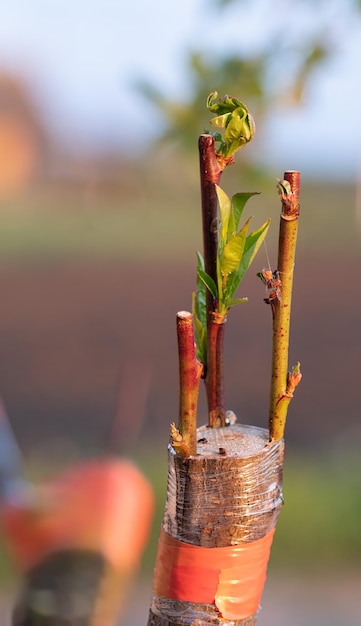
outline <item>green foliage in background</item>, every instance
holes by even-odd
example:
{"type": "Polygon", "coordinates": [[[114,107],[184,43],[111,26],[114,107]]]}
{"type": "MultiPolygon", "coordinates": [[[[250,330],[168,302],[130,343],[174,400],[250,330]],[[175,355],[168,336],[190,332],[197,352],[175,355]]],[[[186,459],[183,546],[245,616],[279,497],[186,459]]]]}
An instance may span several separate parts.
{"type": "Polygon", "coordinates": [[[237,93],[252,111],[259,126],[266,116],[270,117],[277,107],[299,105],[310,78],[317,76],[317,70],[325,66],[343,47],[348,28],[355,27],[361,7],[361,2],[353,0],[299,0],[266,2],[262,0],[209,0],[205,4],[207,19],[198,27],[207,33],[207,21],[214,20],[220,37],[222,37],[222,19],[232,12],[233,23],[238,23],[239,38],[227,41],[223,35],[222,53],[217,53],[218,42],[210,37],[208,45],[195,45],[190,49],[186,60],[187,82],[187,97],[169,98],[152,79],[140,79],[137,84],[139,90],[160,112],[165,122],[164,139],[175,140],[190,151],[194,152],[194,137],[198,136],[204,120],[203,107],[211,85],[217,85],[219,93],[237,93]]]}
{"type": "Polygon", "coordinates": [[[359,521],[361,517],[361,495],[359,487],[361,478],[361,465],[358,453],[350,444],[348,451],[344,450],[338,455],[331,453],[309,455],[305,452],[303,456],[296,454],[294,458],[286,458],[284,478],[284,488],[285,506],[279,518],[272,557],[273,566],[278,567],[290,566],[325,569],[333,566],[359,567],[361,555],[361,538],[359,530],[359,521]]]}
{"type": "MultiPolygon", "coordinates": [[[[182,263],[189,266],[193,265],[194,252],[200,246],[201,217],[194,207],[199,200],[199,181],[185,175],[180,182],[177,174],[180,165],[173,163],[174,171],[167,176],[167,184],[159,180],[160,173],[154,171],[147,181],[142,181],[142,195],[135,187],[127,190],[120,184],[119,189],[111,195],[94,194],[84,209],[84,199],[82,193],[74,190],[50,192],[45,195],[34,190],[24,198],[14,198],[0,205],[1,222],[0,237],[0,258],[19,261],[52,259],[61,261],[75,259],[112,259],[135,262],[150,260],[182,263]],[[184,184],[184,177],[187,181],[184,200],[179,185],[184,184]],[[136,233],[136,246],[134,237],[128,233],[136,233]]],[[[339,254],[359,253],[361,228],[355,204],[355,191],[352,185],[331,183],[323,184],[303,180],[302,191],[302,202],[304,206],[317,206],[317,211],[304,211],[302,227],[299,237],[299,253],[322,253],[332,252],[333,258],[339,254]]],[[[279,211],[279,200],[274,192],[275,180],[257,198],[257,215],[262,222],[279,211]]],[[[268,251],[277,250],[277,225],[271,226],[267,236],[268,251]]],[[[225,173],[230,189],[239,189],[239,178],[236,168],[225,173]]]]}

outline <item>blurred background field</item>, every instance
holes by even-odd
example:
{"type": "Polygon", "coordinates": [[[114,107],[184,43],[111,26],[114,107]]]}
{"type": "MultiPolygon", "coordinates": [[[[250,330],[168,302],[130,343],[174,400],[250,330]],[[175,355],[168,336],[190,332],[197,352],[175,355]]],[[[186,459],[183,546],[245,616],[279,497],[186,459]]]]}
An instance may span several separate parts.
{"type": "MultiPolygon", "coordinates": [[[[247,205],[255,227],[268,217],[273,220],[267,244],[239,290],[250,301],[231,312],[226,335],[226,401],[241,421],[266,427],[271,345],[271,312],[263,305],[264,288],[254,274],[266,266],[276,267],[279,202],[274,183],[285,169],[302,169],[300,234],[296,266],[290,354],[291,365],[300,359],[304,378],[291,405],[286,432],[285,500],[271,557],[270,580],[293,579],[308,598],[302,583],[310,574],[324,604],[323,581],[332,579],[333,596],[349,598],[349,589],[359,582],[361,495],[359,362],[361,350],[359,281],[361,222],[359,97],[354,77],[361,53],[359,2],[294,2],[278,1],[271,12],[266,2],[184,2],[180,8],[157,2],[151,19],[145,2],[138,0],[120,16],[111,1],[106,9],[96,0],[76,9],[67,1],[50,8],[33,0],[32,12],[20,1],[0,10],[0,224],[0,390],[30,475],[38,480],[79,459],[112,451],[133,458],[151,479],[157,494],[157,511],[150,542],[143,561],[142,575],[149,587],[165,494],[166,454],[170,422],[177,419],[177,354],[175,320],[177,310],[190,308],[195,281],[196,251],[202,247],[196,136],[209,124],[204,95],[215,89],[236,95],[255,109],[257,128],[255,146],[224,174],[222,185],[229,195],[240,190],[263,192],[247,205]],[[163,38],[138,30],[139,11],[144,11],[156,30],[168,19],[174,22],[174,33],[163,38]],[[279,40],[282,10],[287,17],[287,39],[279,40]],[[246,8],[249,21],[243,44],[239,36],[246,8]],[[95,62],[94,39],[102,42],[95,62]]],[[[5,549],[0,571],[5,586],[9,584],[11,568],[5,549]]],[[[305,620],[306,610],[300,602],[292,624],[305,620]]],[[[342,609],[334,609],[335,623],[342,623],[342,609]]],[[[201,392],[200,415],[205,412],[205,398],[201,392]]],[[[282,600],[282,589],[274,585],[274,594],[282,600]]],[[[262,619],[270,624],[271,605],[262,619]]]]}

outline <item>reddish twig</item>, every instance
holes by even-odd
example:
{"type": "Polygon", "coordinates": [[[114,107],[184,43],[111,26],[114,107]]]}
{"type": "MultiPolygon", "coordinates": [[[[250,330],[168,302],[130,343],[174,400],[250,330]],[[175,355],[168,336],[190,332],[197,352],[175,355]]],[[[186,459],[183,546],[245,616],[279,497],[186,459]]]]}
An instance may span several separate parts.
{"type": "MultiPolygon", "coordinates": [[[[213,136],[206,134],[199,136],[200,175],[202,211],[204,261],[205,271],[217,285],[218,218],[218,200],[215,186],[219,184],[222,171],[216,153],[213,136]]],[[[207,394],[209,421],[209,427],[220,427],[225,425],[224,384],[223,364],[224,324],[227,318],[219,316],[216,312],[217,304],[207,289],[206,297],[207,319],[207,362],[205,370],[205,381],[207,394]]]]}
{"type": "Polygon", "coordinates": [[[193,318],[192,314],[186,311],[181,311],[177,313],[177,330],[179,362],[179,422],[178,426],[179,432],[173,427],[172,432],[173,445],[177,452],[183,456],[196,455],[196,444],[197,410],[200,379],[202,374],[203,368],[202,364],[197,360],[195,352],[193,322],[193,318]]]}
{"type": "Polygon", "coordinates": [[[206,383],[209,418],[209,426],[215,428],[225,426],[225,422],[226,414],[225,409],[224,386],[224,337],[225,323],[227,318],[215,312],[211,312],[211,317],[208,328],[208,363],[206,383]]]}
{"type": "MultiPolygon", "coordinates": [[[[213,135],[203,134],[199,138],[200,178],[201,194],[202,216],[204,269],[206,273],[217,283],[217,269],[218,225],[218,200],[216,191],[216,187],[219,183],[222,171],[217,160],[213,135]]],[[[213,299],[209,291],[207,289],[207,323],[209,323],[210,317],[210,312],[215,310],[213,299]]]]}

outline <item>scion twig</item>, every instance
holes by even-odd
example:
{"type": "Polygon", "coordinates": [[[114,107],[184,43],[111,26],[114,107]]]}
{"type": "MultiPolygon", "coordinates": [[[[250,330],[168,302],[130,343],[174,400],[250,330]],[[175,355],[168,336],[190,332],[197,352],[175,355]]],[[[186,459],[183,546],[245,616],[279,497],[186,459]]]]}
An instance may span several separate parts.
{"type": "Polygon", "coordinates": [[[196,445],[197,411],[199,388],[203,367],[196,357],[195,350],[193,323],[192,314],[186,311],[181,311],[177,313],[177,329],[179,364],[179,417],[178,430],[172,424],[172,443],[177,453],[183,456],[196,455],[196,445]]]}
{"type": "MultiPolygon", "coordinates": [[[[200,172],[201,199],[202,213],[203,247],[204,266],[205,272],[217,283],[217,268],[218,228],[218,201],[216,187],[219,184],[222,171],[218,164],[215,147],[214,137],[208,134],[204,134],[199,137],[198,148],[199,146],[200,172]]],[[[207,323],[209,323],[211,311],[215,311],[215,307],[212,296],[207,289],[206,295],[207,307],[207,323]]]]}
{"type": "MultiPolygon", "coordinates": [[[[217,283],[218,219],[218,200],[216,187],[219,183],[222,171],[217,158],[214,142],[214,136],[205,134],[199,137],[200,176],[201,192],[204,263],[205,272],[217,283]]],[[[224,327],[225,317],[220,321],[216,313],[216,305],[212,295],[207,288],[206,297],[207,325],[207,363],[204,371],[207,396],[209,420],[209,427],[216,427],[224,426],[226,415],[224,401],[223,347],[224,327]]]]}
{"type": "Polygon", "coordinates": [[[224,384],[224,337],[225,323],[227,320],[226,316],[221,315],[216,312],[211,312],[211,318],[208,327],[208,362],[206,383],[208,408],[209,412],[209,426],[215,428],[225,426],[226,413],[225,410],[224,384]]]}
{"type": "Polygon", "coordinates": [[[224,193],[220,201],[217,191],[222,171],[234,161],[234,154],[251,140],[254,134],[255,127],[253,119],[246,106],[236,98],[228,95],[218,99],[218,92],[212,92],[207,98],[207,108],[216,115],[210,121],[213,126],[223,131],[223,135],[218,132],[214,134],[202,134],[199,138],[200,173],[203,231],[204,267],[198,267],[198,277],[206,284],[205,307],[202,291],[198,289],[194,307],[198,338],[203,348],[198,351],[202,356],[207,394],[209,421],[209,427],[225,427],[226,419],[224,400],[223,346],[224,326],[229,308],[246,299],[234,299],[234,294],[247,266],[242,267],[242,260],[244,252],[249,265],[256,250],[257,242],[265,233],[265,224],[262,231],[253,233],[247,238],[248,223],[237,233],[238,223],[246,201],[252,194],[248,194],[236,200],[236,208],[231,208],[231,203],[224,193]],[[220,143],[216,151],[215,142],[220,143]],[[220,223],[219,212],[223,217],[220,223]]]}
{"type": "Polygon", "coordinates": [[[296,245],[297,238],[300,203],[299,197],[300,183],[300,173],[296,171],[286,171],[283,180],[278,185],[282,206],[280,221],[278,259],[278,264],[277,268],[281,283],[281,288],[276,292],[277,297],[272,297],[270,303],[272,307],[273,324],[272,368],[269,419],[270,440],[275,441],[281,440],[284,435],[288,406],[294,390],[301,378],[299,363],[289,374],[288,369],[288,358],[291,305],[296,245]]]}

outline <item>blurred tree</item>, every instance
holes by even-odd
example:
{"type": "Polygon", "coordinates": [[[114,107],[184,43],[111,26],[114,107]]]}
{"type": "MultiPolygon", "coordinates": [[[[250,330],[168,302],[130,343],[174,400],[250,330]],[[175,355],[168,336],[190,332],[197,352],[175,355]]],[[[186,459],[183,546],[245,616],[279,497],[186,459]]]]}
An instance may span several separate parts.
{"type": "Polygon", "coordinates": [[[44,175],[51,155],[51,147],[49,138],[36,107],[32,100],[30,90],[21,76],[1,71],[0,76],[0,154],[1,158],[0,179],[0,197],[9,195],[24,188],[30,183],[44,175]]]}
{"type": "Polygon", "coordinates": [[[221,49],[227,51],[217,54],[220,41],[210,40],[210,49],[190,50],[188,54],[190,81],[189,96],[185,99],[171,99],[159,89],[152,81],[140,80],[137,86],[150,102],[158,108],[165,121],[164,139],[177,140],[185,148],[194,150],[194,138],[203,130],[205,101],[210,91],[217,90],[220,95],[229,94],[236,96],[246,103],[257,121],[257,127],[276,107],[300,105],[307,82],[317,70],[340,51],[350,29],[360,16],[361,0],[258,0],[206,0],[208,20],[212,11],[219,21],[217,32],[219,40],[224,32],[221,49]],[[222,26],[223,17],[229,17],[232,10],[232,19],[240,25],[236,40],[226,40],[227,32],[222,26]]]}

